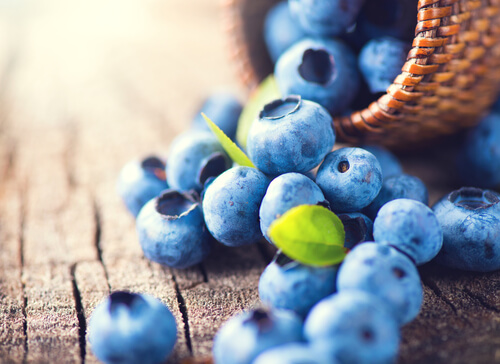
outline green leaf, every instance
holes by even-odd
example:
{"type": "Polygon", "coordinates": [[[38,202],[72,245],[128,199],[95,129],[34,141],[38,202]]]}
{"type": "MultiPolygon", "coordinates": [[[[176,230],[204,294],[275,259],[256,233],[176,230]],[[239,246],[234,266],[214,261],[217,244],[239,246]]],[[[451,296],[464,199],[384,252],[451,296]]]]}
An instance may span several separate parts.
{"type": "Polygon", "coordinates": [[[245,166],[255,168],[255,167],[251,161],[245,153],[227,136],[225,134],[216,124],[203,113],[201,113],[207,124],[219,141],[223,148],[228,154],[231,159],[235,162],[241,166],[245,166]]]}
{"type": "Polygon", "coordinates": [[[332,212],[326,208],[318,205],[300,205],[289,210],[279,218],[272,223],[268,231],[268,235],[276,246],[283,251],[284,254],[297,261],[303,264],[317,266],[324,266],[337,264],[341,262],[347,253],[348,249],[344,248],[345,233],[343,225],[340,219],[332,212]]]}
{"type": "Polygon", "coordinates": [[[256,90],[252,94],[249,100],[241,112],[238,122],[238,126],[236,135],[236,139],[243,148],[246,148],[246,144],[248,132],[253,122],[258,116],[262,108],[268,103],[276,99],[282,98],[277,84],[273,75],[272,74],[263,80],[256,90]]]}

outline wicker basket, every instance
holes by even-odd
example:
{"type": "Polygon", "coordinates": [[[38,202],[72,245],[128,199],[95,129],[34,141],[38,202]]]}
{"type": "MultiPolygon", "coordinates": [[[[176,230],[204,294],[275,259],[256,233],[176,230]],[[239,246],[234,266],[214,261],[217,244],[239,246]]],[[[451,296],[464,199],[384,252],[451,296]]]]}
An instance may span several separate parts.
{"type": "MultiPolygon", "coordinates": [[[[500,88],[500,0],[419,0],[417,21],[413,43],[401,73],[383,96],[363,110],[355,112],[348,117],[340,117],[335,120],[337,139],[351,143],[378,143],[388,145],[401,145],[411,142],[420,142],[442,135],[450,134],[475,124],[494,102],[500,88]]],[[[243,83],[251,89],[272,72],[272,64],[265,47],[262,34],[264,15],[277,0],[225,0],[223,5],[225,30],[229,36],[231,55],[237,67],[243,83]]]]}

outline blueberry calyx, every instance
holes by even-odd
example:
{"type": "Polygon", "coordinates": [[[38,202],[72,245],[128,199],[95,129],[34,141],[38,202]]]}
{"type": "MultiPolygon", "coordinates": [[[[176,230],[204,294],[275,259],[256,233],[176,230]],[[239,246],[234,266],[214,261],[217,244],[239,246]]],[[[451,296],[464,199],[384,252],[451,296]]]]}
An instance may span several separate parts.
{"type": "Polygon", "coordinates": [[[323,49],[308,49],[304,51],[302,61],[298,69],[300,76],[305,80],[309,82],[325,86],[332,82],[336,76],[336,71],[335,62],[333,56],[323,49]]]}
{"type": "Polygon", "coordinates": [[[402,269],[398,267],[394,267],[392,270],[393,273],[398,279],[402,279],[403,278],[407,275],[405,271],[402,269]]]}
{"type": "Polygon", "coordinates": [[[164,161],[159,158],[154,156],[152,156],[145,158],[141,163],[141,168],[145,171],[153,174],[159,179],[163,181],[166,181],[166,174],[165,169],[166,165],[164,161]]]}
{"type": "Polygon", "coordinates": [[[291,95],[283,99],[278,99],[266,104],[259,114],[259,118],[263,118],[271,120],[279,119],[293,113],[298,110],[301,104],[301,95],[291,95]]]}
{"type": "Polygon", "coordinates": [[[486,209],[499,203],[500,201],[497,195],[496,195],[490,191],[485,191],[479,188],[471,187],[463,187],[458,190],[454,191],[448,196],[448,200],[456,206],[461,207],[467,210],[473,210],[486,209]]]}
{"type": "Polygon", "coordinates": [[[109,301],[110,299],[109,309],[110,313],[114,313],[119,306],[125,306],[130,309],[134,303],[138,300],[143,300],[139,294],[133,293],[126,291],[117,291],[110,294],[109,301]]]}
{"type": "Polygon", "coordinates": [[[348,161],[346,160],[342,160],[344,161],[340,161],[338,165],[338,170],[340,173],[344,173],[348,171],[350,167],[350,165],[348,161]]]}
{"type": "Polygon", "coordinates": [[[369,328],[363,328],[361,331],[361,335],[362,339],[366,342],[372,342],[374,339],[374,332],[369,328]]]}
{"type": "Polygon", "coordinates": [[[263,332],[269,330],[272,326],[272,321],[267,310],[260,308],[259,308],[252,311],[250,317],[244,322],[247,323],[252,323],[256,324],[259,331],[263,332]]]}
{"type": "Polygon", "coordinates": [[[340,214],[338,216],[342,223],[346,232],[346,235],[350,234],[349,235],[353,241],[351,241],[351,248],[358,244],[362,242],[367,234],[368,230],[368,227],[365,221],[362,217],[357,217],[353,218],[346,214],[340,214]]]}
{"type": "Polygon", "coordinates": [[[203,186],[207,180],[211,177],[215,177],[219,175],[228,169],[226,158],[224,154],[220,152],[215,152],[208,157],[204,162],[200,169],[197,179],[199,184],[203,186]]]}
{"type": "Polygon", "coordinates": [[[159,196],[157,198],[155,202],[155,210],[164,218],[168,220],[174,220],[186,215],[197,207],[199,204],[191,193],[181,193],[175,190],[170,189],[165,191],[159,196]]]}

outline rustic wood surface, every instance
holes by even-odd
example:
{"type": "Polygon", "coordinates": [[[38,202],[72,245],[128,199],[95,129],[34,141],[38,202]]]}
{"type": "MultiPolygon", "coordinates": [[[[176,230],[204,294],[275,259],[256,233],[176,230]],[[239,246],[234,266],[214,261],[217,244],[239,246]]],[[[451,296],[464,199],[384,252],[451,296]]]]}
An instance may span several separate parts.
{"type": "MultiPolygon", "coordinates": [[[[217,246],[206,262],[192,269],[178,270],[165,268],[144,259],[136,238],[134,220],[125,209],[115,191],[116,179],[121,167],[128,161],[151,153],[165,155],[174,136],[188,127],[189,121],[204,96],[223,86],[244,98],[244,92],[237,83],[227,59],[220,25],[218,3],[205,0],[172,1],[106,0],[0,0],[0,363],[97,363],[86,340],[87,322],[95,306],[113,290],[125,289],[153,294],[167,304],[175,315],[179,330],[178,340],[169,362],[176,363],[190,357],[205,358],[209,356],[213,336],[222,323],[233,314],[259,303],[256,289],[259,275],[272,256],[272,250],[265,244],[238,249],[217,246]]],[[[475,274],[442,269],[431,264],[421,268],[426,299],[419,317],[403,329],[399,363],[500,363],[500,273],[475,274]]],[[[432,202],[455,185],[448,155],[432,151],[404,157],[406,171],[420,176],[430,186],[432,202]]]]}

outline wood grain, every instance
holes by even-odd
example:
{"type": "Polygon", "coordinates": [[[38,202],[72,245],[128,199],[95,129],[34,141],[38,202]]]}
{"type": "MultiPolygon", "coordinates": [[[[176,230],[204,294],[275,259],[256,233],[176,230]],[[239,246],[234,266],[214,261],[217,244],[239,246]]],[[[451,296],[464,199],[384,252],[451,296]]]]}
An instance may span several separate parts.
{"type": "MultiPolygon", "coordinates": [[[[127,212],[114,188],[120,168],[129,160],[151,154],[168,155],[169,144],[177,134],[186,129],[203,96],[215,89],[226,88],[241,96],[245,93],[236,82],[226,57],[217,4],[205,0],[177,1],[53,0],[8,2],[0,0],[0,363],[98,363],[88,340],[88,323],[94,309],[112,290],[128,290],[152,294],[164,302],[173,312],[178,325],[178,340],[168,363],[178,363],[190,358],[209,359],[214,333],[232,314],[259,305],[257,286],[260,274],[273,255],[274,250],[267,242],[249,247],[229,248],[216,243],[208,259],[200,265],[182,270],[166,268],[145,259],[138,244],[133,217],[127,212]]],[[[430,264],[420,269],[425,288],[425,301],[420,316],[403,329],[399,363],[500,363],[500,273],[474,274],[448,270],[430,264]]],[[[429,150],[403,156],[406,172],[420,176],[430,188],[431,201],[435,201],[456,185],[451,166],[452,152],[437,152],[429,146],[429,150]]]]}

